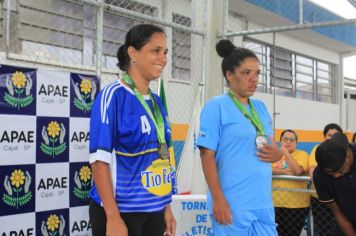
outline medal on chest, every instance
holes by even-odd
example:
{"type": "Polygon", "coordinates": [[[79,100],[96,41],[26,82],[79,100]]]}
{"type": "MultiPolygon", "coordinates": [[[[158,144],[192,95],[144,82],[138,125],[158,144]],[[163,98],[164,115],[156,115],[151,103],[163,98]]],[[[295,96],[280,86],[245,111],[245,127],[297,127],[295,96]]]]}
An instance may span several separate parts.
{"type": "Polygon", "coordinates": [[[256,138],[255,143],[257,147],[262,147],[264,142],[267,143],[267,139],[266,136],[258,135],[256,138]]]}
{"type": "Polygon", "coordinates": [[[159,144],[158,149],[159,157],[163,160],[168,160],[169,158],[169,151],[168,147],[166,143],[162,143],[164,144],[159,144]]]}

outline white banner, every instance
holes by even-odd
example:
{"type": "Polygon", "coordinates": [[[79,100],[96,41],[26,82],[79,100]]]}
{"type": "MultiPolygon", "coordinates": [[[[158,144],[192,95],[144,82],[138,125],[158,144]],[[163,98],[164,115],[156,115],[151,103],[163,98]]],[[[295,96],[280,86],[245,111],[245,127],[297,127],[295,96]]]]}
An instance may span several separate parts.
{"type": "Polygon", "coordinates": [[[172,210],[177,222],[177,229],[176,236],[191,236],[195,235],[204,236],[208,236],[213,235],[213,230],[212,230],[210,217],[207,208],[206,195],[174,195],[172,203],[172,210]]]}

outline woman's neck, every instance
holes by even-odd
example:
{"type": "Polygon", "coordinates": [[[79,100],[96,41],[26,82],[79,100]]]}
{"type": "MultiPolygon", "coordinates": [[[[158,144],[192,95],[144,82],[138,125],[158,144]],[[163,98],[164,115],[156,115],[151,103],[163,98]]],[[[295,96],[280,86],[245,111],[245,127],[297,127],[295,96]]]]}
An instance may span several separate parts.
{"type": "Polygon", "coordinates": [[[248,104],[249,98],[250,97],[246,97],[242,96],[238,93],[232,89],[230,87],[230,89],[234,95],[237,100],[238,100],[243,104],[248,104]]]}
{"type": "Polygon", "coordinates": [[[148,95],[149,93],[149,80],[146,80],[143,76],[138,73],[136,73],[133,71],[128,71],[128,74],[132,80],[134,82],[135,86],[139,92],[143,95],[148,95]]]}

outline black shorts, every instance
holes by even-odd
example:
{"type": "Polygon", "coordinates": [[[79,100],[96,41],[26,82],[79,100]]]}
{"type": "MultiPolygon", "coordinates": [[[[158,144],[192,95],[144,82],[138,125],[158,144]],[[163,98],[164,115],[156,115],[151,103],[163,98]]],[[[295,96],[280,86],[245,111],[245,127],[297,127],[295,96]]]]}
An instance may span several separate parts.
{"type": "MultiPolygon", "coordinates": [[[[119,213],[127,226],[129,236],[163,236],[166,227],[164,219],[164,212],[162,211],[160,212],[149,212],[119,213]]],[[[92,236],[106,236],[106,217],[105,213],[104,208],[92,201],[90,201],[89,206],[89,213],[92,229],[92,236]]]]}

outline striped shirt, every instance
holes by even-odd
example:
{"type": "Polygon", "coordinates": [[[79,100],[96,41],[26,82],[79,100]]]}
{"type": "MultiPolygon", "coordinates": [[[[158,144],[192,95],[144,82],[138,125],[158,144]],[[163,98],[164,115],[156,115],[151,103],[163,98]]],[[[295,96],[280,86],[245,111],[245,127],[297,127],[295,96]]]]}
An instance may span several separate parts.
{"type": "MultiPolygon", "coordinates": [[[[157,131],[152,120],[144,108],[131,89],[118,80],[104,88],[99,94],[94,103],[91,114],[90,127],[90,164],[100,160],[110,165],[113,188],[117,205],[121,212],[152,212],[161,211],[171,202],[172,178],[175,178],[175,170],[168,160],[160,160],[157,150],[158,146],[157,131]]],[[[152,94],[162,114],[165,125],[165,138],[168,144],[171,137],[171,132],[166,112],[164,110],[160,99],[156,94],[152,94]]],[[[102,205],[95,183],[89,195],[95,202],[102,205]]],[[[151,109],[153,111],[153,105],[149,96],[143,96],[151,109]]]]}

